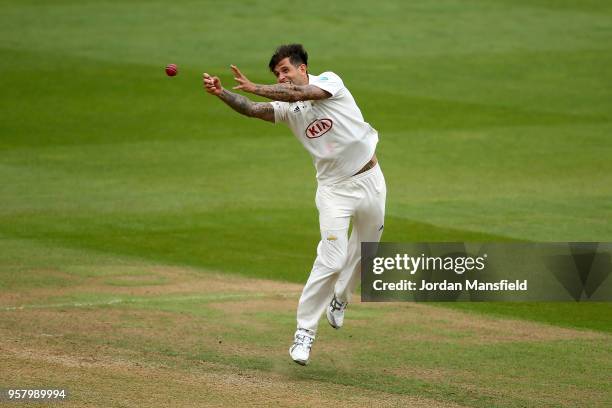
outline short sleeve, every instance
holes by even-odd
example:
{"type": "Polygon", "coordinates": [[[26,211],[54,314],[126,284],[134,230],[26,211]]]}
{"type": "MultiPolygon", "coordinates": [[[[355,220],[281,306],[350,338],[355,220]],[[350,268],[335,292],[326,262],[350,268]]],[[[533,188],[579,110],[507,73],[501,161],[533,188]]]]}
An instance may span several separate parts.
{"type": "Polygon", "coordinates": [[[310,84],[318,87],[330,93],[333,97],[338,96],[339,92],[344,89],[344,85],[340,77],[332,72],[325,72],[317,76],[313,76],[309,79],[311,79],[310,84]]]}
{"type": "Polygon", "coordinates": [[[287,120],[287,115],[289,107],[289,103],[280,101],[269,102],[273,106],[274,112],[275,123],[284,122],[288,121],[287,120]]]}

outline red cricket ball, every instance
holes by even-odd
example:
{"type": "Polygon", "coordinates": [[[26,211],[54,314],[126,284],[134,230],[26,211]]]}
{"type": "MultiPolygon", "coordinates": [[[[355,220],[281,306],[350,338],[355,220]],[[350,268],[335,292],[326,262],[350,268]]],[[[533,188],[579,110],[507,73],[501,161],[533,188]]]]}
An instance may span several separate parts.
{"type": "Polygon", "coordinates": [[[177,75],[178,71],[178,68],[176,64],[168,64],[170,65],[166,66],[165,71],[168,76],[173,76],[177,75]]]}

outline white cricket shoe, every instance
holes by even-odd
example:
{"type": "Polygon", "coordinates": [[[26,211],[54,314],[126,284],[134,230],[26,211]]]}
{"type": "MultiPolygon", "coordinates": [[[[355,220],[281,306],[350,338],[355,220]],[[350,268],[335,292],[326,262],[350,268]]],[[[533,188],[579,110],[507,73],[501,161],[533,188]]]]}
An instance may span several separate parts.
{"type": "Polygon", "coordinates": [[[348,302],[339,302],[334,294],[334,296],[329,305],[326,312],[327,319],[330,325],[335,329],[339,329],[343,326],[344,316],[345,310],[348,305],[348,302]]]}
{"type": "Polygon", "coordinates": [[[289,353],[294,362],[301,365],[306,365],[308,362],[311,348],[315,337],[313,332],[309,330],[303,329],[298,329],[295,333],[294,341],[293,345],[289,348],[289,353]]]}

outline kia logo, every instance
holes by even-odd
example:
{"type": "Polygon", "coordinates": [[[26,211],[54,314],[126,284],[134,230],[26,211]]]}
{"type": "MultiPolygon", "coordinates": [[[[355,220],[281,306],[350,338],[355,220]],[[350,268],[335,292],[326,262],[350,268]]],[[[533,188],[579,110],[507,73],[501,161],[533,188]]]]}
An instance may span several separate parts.
{"type": "Polygon", "coordinates": [[[317,119],[307,126],[305,133],[308,138],[317,138],[328,132],[332,127],[333,123],[331,119],[317,119]]]}

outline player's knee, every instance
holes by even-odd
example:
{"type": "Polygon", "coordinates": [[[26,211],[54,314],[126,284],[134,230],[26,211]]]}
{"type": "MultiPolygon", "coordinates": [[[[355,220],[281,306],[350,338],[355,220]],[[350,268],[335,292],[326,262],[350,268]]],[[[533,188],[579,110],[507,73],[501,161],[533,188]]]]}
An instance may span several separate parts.
{"type": "Polygon", "coordinates": [[[339,272],[343,267],[345,263],[346,258],[330,257],[326,257],[328,258],[322,258],[321,260],[321,264],[327,268],[334,272],[339,272]]]}
{"type": "Polygon", "coordinates": [[[345,247],[339,247],[339,246],[323,242],[321,246],[321,250],[319,255],[319,259],[322,265],[331,270],[337,272],[341,270],[344,266],[347,260],[347,252],[345,247]]]}
{"type": "Polygon", "coordinates": [[[329,258],[327,265],[327,267],[335,272],[339,272],[344,266],[346,262],[346,257],[338,258],[340,257],[334,257],[330,259],[329,258]]]}

